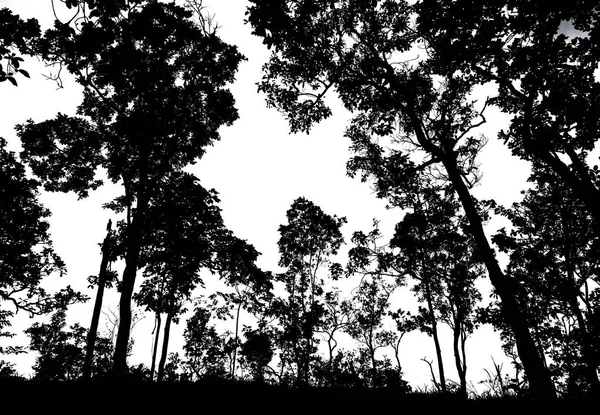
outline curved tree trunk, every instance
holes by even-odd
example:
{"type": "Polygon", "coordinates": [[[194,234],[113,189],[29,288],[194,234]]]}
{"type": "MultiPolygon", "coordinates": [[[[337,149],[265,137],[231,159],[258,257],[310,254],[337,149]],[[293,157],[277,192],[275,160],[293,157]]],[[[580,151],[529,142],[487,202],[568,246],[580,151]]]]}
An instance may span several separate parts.
{"type": "Polygon", "coordinates": [[[455,322],[453,329],[453,345],[456,369],[459,376],[460,384],[459,394],[464,397],[467,398],[466,381],[466,369],[465,350],[464,346],[466,338],[462,335],[461,322],[455,322]],[[462,356],[460,355],[462,350],[462,356]]]}

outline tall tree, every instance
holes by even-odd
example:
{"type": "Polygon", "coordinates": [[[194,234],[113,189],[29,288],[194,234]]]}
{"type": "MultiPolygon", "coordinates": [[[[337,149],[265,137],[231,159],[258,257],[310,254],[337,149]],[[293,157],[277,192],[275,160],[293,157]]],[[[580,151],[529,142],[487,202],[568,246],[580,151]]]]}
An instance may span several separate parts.
{"type": "Polygon", "coordinates": [[[400,336],[394,331],[386,328],[385,320],[390,314],[390,298],[397,289],[405,284],[405,273],[394,269],[389,266],[390,252],[388,246],[380,243],[382,236],[379,230],[379,222],[374,219],[374,228],[367,234],[361,231],[353,233],[352,240],[354,246],[350,249],[347,273],[360,276],[360,281],[352,292],[352,320],[346,330],[359,344],[359,354],[365,355],[370,366],[368,371],[370,375],[368,381],[371,387],[378,387],[382,379],[379,362],[375,355],[378,349],[398,344],[400,336]]]}
{"type": "Polygon", "coordinates": [[[215,240],[225,231],[219,208],[215,205],[218,201],[215,190],[206,191],[191,174],[177,172],[170,175],[161,183],[161,189],[147,207],[148,230],[145,234],[142,243],[140,263],[144,268],[143,273],[146,278],[139,292],[134,295],[135,300],[157,314],[166,313],[161,357],[158,372],[158,380],[161,380],[168,353],[169,336],[171,324],[184,309],[185,303],[190,297],[196,286],[202,283],[200,276],[201,267],[210,267],[215,255],[215,240]]]}
{"type": "Polygon", "coordinates": [[[482,274],[481,263],[471,238],[464,234],[465,222],[460,211],[460,206],[451,190],[429,186],[424,186],[413,196],[412,209],[396,227],[394,236],[390,242],[390,248],[397,249],[393,257],[393,267],[411,276],[416,282],[413,289],[425,307],[420,307],[416,320],[420,329],[432,337],[435,345],[441,390],[446,393],[445,376],[438,327],[439,322],[446,322],[453,329],[453,346],[456,366],[460,381],[460,393],[466,396],[466,360],[465,345],[468,335],[474,331],[474,312],[477,301],[481,298],[473,283],[482,274]]]}
{"type": "Polygon", "coordinates": [[[148,208],[161,189],[160,182],[170,173],[179,171],[200,158],[208,145],[219,139],[218,127],[231,124],[237,117],[233,97],[226,87],[233,79],[239,63],[243,59],[234,46],[223,43],[207,20],[190,9],[171,3],[143,0],[121,1],[65,0],[65,5],[77,14],[67,22],[56,21],[54,28],[45,33],[39,52],[46,60],[63,64],[84,89],[84,97],[75,118],[59,114],[55,119],[37,123],[30,121],[17,128],[24,147],[22,155],[49,191],[74,191],[82,198],[102,184],[95,175],[99,168],[104,168],[110,181],[123,185],[124,193],[108,206],[119,212],[127,211],[125,242],[125,267],[121,281],[120,322],[114,358],[116,375],[123,375],[127,368],[126,360],[131,320],[131,301],[136,279],[144,233],[148,226],[148,208]]]}
{"type": "Polygon", "coordinates": [[[483,221],[477,200],[472,196],[471,189],[480,176],[475,160],[485,141],[473,131],[485,122],[483,113],[487,105],[474,102],[470,96],[476,83],[458,71],[434,64],[427,56],[419,58],[415,48],[422,39],[411,22],[416,10],[410,2],[385,0],[368,2],[341,1],[297,2],[282,0],[261,1],[253,0],[248,12],[248,19],[255,32],[272,51],[260,89],[267,94],[267,103],[283,111],[288,118],[292,132],[308,131],[313,124],[329,116],[331,112],[324,99],[327,92],[335,90],[345,107],[355,115],[346,133],[356,154],[349,164],[350,174],[362,173],[364,179],[374,177],[378,195],[393,200],[395,205],[403,207],[406,197],[419,189],[419,175],[425,172],[441,181],[451,183],[453,191],[457,194],[469,223],[469,231],[475,241],[492,283],[501,298],[503,315],[514,332],[518,349],[530,382],[532,394],[538,397],[555,397],[554,386],[526,323],[510,277],[503,272],[483,228],[483,221]]]}
{"type": "Polygon", "coordinates": [[[283,329],[281,338],[283,347],[289,352],[296,367],[296,383],[305,386],[309,384],[310,369],[318,340],[314,336],[321,323],[325,311],[322,302],[324,290],[323,268],[331,264],[331,256],[335,255],[343,242],[343,238],[340,229],[347,219],[328,215],[320,207],[303,197],[295,199],[286,215],[288,222],[279,227],[280,239],[278,243],[280,254],[279,265],[288,269],[283,273],[278,275],[277,279],[284,283],[287,297],[276,302],[275,310],[283,329]]]}

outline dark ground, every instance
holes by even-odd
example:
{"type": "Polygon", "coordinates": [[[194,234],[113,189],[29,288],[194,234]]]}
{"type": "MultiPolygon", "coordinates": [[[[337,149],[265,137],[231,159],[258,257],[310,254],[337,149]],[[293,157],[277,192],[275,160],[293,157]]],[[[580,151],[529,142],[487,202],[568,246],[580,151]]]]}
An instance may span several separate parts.
{"type": "Polygon", "coordinates": [[[514,415],[524,413],[566,413],[583,410],[587,413],[596,413],[600,405],[600,399],[542,401],[520,398],[462,399],[458,397],[415,393],[401,394],[392,390],[334,389],[298,389],[223,381],[209,382],[161,384],[132,382],[128,383],[102,382],[84,383],[31,381],[27,380],[0,381],[0,414],[21,413],[95,414],[156,413],[174,414],[179,413],[209,414],[224,413],[265,414],[310,413],[344,414],[357,413],[367,415],[376,413],[387,414],[437,413],[441,414],[466,413],[496,413],[517,411],[514,415]]]}

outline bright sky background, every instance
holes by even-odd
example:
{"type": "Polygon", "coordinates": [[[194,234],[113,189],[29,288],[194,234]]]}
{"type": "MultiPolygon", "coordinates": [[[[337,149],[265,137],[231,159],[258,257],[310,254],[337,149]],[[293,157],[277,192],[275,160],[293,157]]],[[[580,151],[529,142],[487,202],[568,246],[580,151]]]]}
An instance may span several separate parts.
{"type": "MultiPolygon", "coordinates": [[[[268,51],[243,22],[247,0],[213,0],[204,2],[220,25],[220,35],[225,41],[235,44],[248,60],[240,66],[236,82],[232,87],[240,117],[234,125],[221,130],[221,139],[192,170],[206,188],[215,188],[220,194],[222,212],[226,225],[238,236],[249,241],[262,253],[258,263],[264,269],[278,271],[278,226],[285,222],[285,213],[295,198],[303,196],[317,204],[327,213],[346,217],[348,222],[343,229],[348,242],[353,231],[371,229],[373,217],[381,220],[381,227],[387,238],[402,215],[399,210],[385,210],[385,201],[376,199],[368,185],[346,176],[349,141],[342,136],[350,115],[337,105],[333,116],[313,129],[311,134],[290,135],[288,126],[283,116],[273,109],[266,108],[263,96],[257,93],[256,83],[261,79],[261,68],[268,58],[268,51]]],[[[88,328],[95,292],[87,289],[86,277],[98,272],[100,261],[99,243],[103,240],[108,219],[119,220],[112,212],[103,210],[101,205],[120,193],[121,189],[105,186],[83,201],[71,194],[42,194],[42,203],[52,211],[51,231],[55,249],[67,264],[68,274],[59,281],[60,286],[70,284],[93,298],[86,305],[75,307],[68,317],[88,328]]],[[[25,66],[33,79],[18,78],[19,87],[15,88],[8,83],[0,84],[0,136],[7,139],[11,150],[21,150],[13,126],[30,118],[39,122],[53,117],[58,112],[73,114],[81,99],[80,89],[63,71],[64,89],[57,89],[56,84],[43,78],[52,70],[31,59],[25,66]]],[[[485,176],[474,194],[482,198],[493,198],[506,205],[518,200],[527,176],[527,164],[511,156],[509,151],[494,137],[499,128],[506,125],[508,118],[491,109],[485,114],[488,122],[483,130],[489,137],[489,142],[479,158],[485,176]]],[[[429,368],[420,358],[436,359],[432,340],[417,332],[404,337],[401,358],[406,379],[414,386],[429,384],[429,368]]],[[[496,335],[490,327],[483,327],[467,343],[469,378],[474,384],[486,378],[483,368],[492,369],[491,356],[498,362],[504,360],[496,335]]],[[[8,7],[23,18],[37,17],[44,29],[52,23],[51,0],[0,0],[0,7],[8,7]]],[[[153,317],[149,315],[132,330],[136,342],[130,364],[150,363],[150,345],[153,317]]],[[[447,377],[458,381],[454,366],[449,330],[444,329],[446,336],[442,339],[447,377]]],[[[184,328],[184,322],[172,329],[171,350],[175,351],[184,328]]],[[[20,315],[12,329],[19,331],[33,323],[24,315],[20,315]]],[[[106,299],[104,307],[116,311],[117,297],[113,294],[106,299]]],[[[29,362],[20,362],[19,370],[27,374],[29,362]]],[[[28,344],[28,337],[20,336],[15,340],[24,345],[28,344]]],[[[513,371],[506,362],[504,368],[507,373],[513,371]]],[[[500,222],[493,222],[491,226],[496,229],[500,222]]]]}

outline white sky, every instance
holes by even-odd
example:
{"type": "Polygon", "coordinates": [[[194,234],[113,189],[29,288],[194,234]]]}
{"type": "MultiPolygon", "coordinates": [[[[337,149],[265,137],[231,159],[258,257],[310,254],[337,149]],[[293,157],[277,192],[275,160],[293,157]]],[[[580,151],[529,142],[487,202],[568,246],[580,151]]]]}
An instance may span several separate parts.
{"type": "MultiPolygon", "coordinates": [[[[220,194],[222,212],[226,225],[238,236],[249,241],[261,254],[259,266],[276,272],[279,257],[277,248],[278,226],[285,222],[285,213],[295,198],[304,196],[318,205],[327,213],[347,217],[348,223],[343,229],[348,241],[354,230],[371,230],[372,218],[380,219],[383,232],[390,237],[395,223],[402,219],[400,210],[385,210],[385,202],[374,197],[368,185],[346,176],[349,141],[342,136],[349,116],[341,107],[334,107],[334,116],[314,128],[310,135],[290,135],[287,122],[276,110],[266,108],[263,95],[258,95],[255,84],[261,79],[261,68],[269,55],[260,40],[250,35],[250,27],[243,23],[247,2],[243,0],[213,0],[205,2],[221,26],[220,35],[225,41],[235,44],[249,60],[241,64],[236,81],[232,88],[240,118],[234,125],[221,130],[221,139],[192,170],[207,188],[215,188],[220,194]]],[[[101,209],[101,205],[120,193],[120,189],[107,186],[91,194],[89,198],[80,201],[72,194],[43,194],[42,201],[52,212],[51,231],[55,249],[67,264],[68,274],[59,282],[85,291],[92,299],[86,305],[75,307],[69,318],[88,327],[95,293],[87,289],[86,276],[98,273],[100,258],[98,243],[103,241],[107,219],[119,220],[112,212],[101,209]]],[[[13,126],[30,118],[37,122],[52,118],[58,111],[73,115],[80,98],[80,88],[63,73],[66,88],[57,90],[56,85],[42,76],[49,71],[38,62],[28,61],[25,67],[33,79],[19,78],[18,89],[7,83],[0,84],[0,136],[8,140],[10,150],[20,150],[13,126]]],[[[495,132],[507,123],[507,118],[490,109],[486,114],[489,143],[479,158],[485,175],[475,194],[482,198],[495,198],[499,203],[508,204],[518,200],[527,175],[527,164],[515,159],[495,137],[495,132]]],[[[401,358],[406,378],[414,387],[429,383],[429,368],[420,358],[436,359],[432,340],[417,332],[404,337],[401,358]]],[[[486,378],[483,368],[492,368],[491,355],[498,362],[503,360],[497,337],[489,327],[483,327],[467,344],[469,377],[474,384],[486,378]]],[[[52,21],[51,0],[0,0],[0,7],[8,7],[23,18],[37,17],[45,29],[52,21]]],[[[150,363],[150,343],[153,319],[149,314],[133,331],[136,344],[130,363],[150,363]]],[[[444,337],[442,346],[446,352],[444,358],[448,378],[458,380],[454,367],[450,337],[444,337]]],[[[173,332],[171,344],[177,346],[184,327],[183,321],[173,332]]],[[[13,327],[17,331],[20,324],[28,326],[33,322],[21,314],[13,327]]],[[[103,306],[116,310],[116,295],[111,295],[103,306]]],[[[19,365],[21,372],[27,372],[30,361],[19,365]]],[[[19,344],[29,344],[26,336],[18,336],[19,344]]],[[[507,362],[504,370],[511,370],[507,362]]]]}

